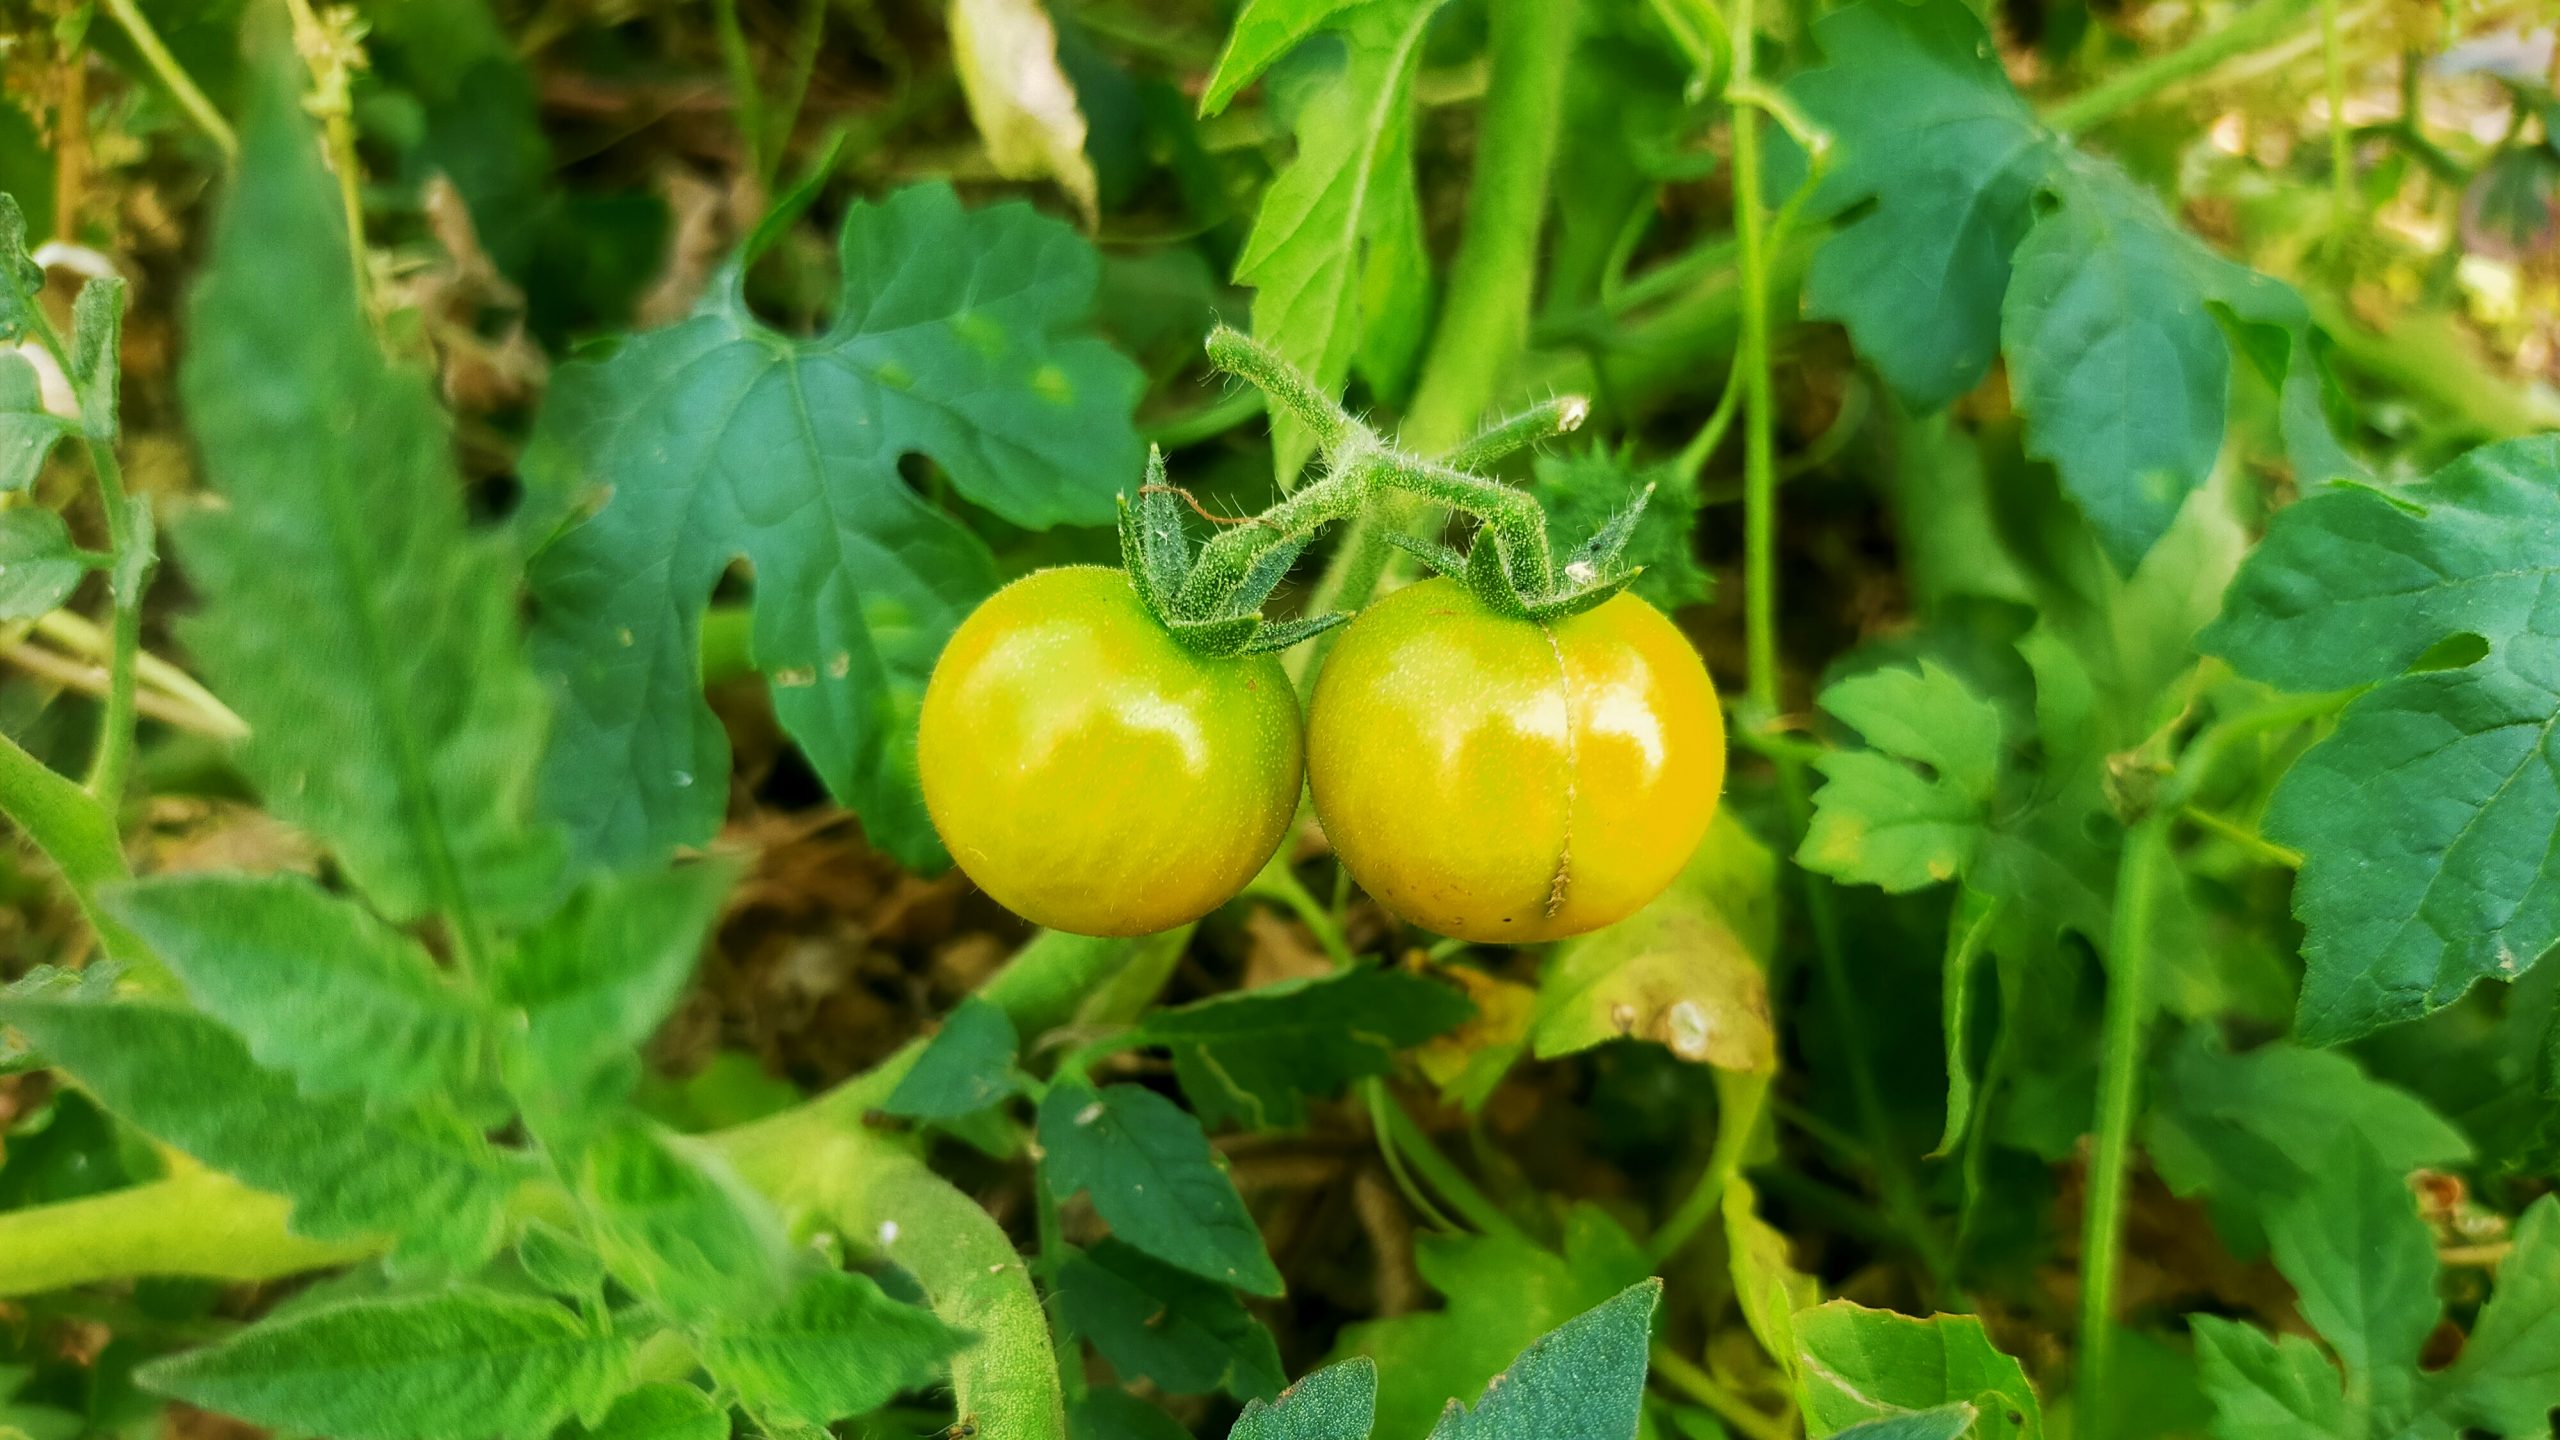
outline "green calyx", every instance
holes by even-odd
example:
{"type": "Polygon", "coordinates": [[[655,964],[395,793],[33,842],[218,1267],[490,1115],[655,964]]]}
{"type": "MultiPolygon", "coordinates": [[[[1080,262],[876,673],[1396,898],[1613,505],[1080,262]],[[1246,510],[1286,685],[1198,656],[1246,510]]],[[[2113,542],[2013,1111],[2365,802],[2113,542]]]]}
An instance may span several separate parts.
{"type": "Polygon", "coordinates": [[[1475,517],[1480,523],[1467,554],[1432,541],[1396,537],[1396,542],[1436,571],[1460,579],[1494,612],[1544,623],[1587,610],[1625,588],[1640,572],[1620,560],[1650,492],[1649,488],[1560,565],[1550,550],[1545,513],[1525,491],[1474,471],[1518,450],[1577,428],[1589,411],[1579,397],[1559,397],[1503,420],[1437,461],[1411,455],[1356,419],[1300,372],[1246,336],[1222,325],[1207,337],[1208,356],[1218,368],[1252,383],[1315,435],[1322,462],[1320,474],[1259,515],[1233,522],[1194,550],[1184,524],[1184,494],[1168,481],[1160,453],[1151,453],[1145,482],[1134,501],[1121,496],[1119,522],[1124,563],[1142,603],[1186,646],[1203,655],[1223,657],[1283,650],[1348,620],[1342,612],[1273,621],[1260,608],[1322,526],[1353,517],[1381,490],[1413,494],[1475,517]]]}

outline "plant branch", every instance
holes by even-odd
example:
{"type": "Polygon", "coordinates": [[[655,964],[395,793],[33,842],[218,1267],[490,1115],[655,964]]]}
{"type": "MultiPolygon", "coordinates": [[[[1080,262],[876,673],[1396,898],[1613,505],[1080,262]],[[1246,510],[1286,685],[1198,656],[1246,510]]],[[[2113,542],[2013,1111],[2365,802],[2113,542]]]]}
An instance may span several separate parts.
{"type": "Polygon", "coordinates": [[[2229,60],[2275,42],[2304,17],[2319,0],[2259,0],[2255,5],[2222,25],[2206,27],[2189,43],[2126,69],[2110,79],[2046,110],[2043,118],[2049,127],[2066,136],[2081,133],[2229,60]]]}
{"type": "Polygon", "coordinates": [[[230,125],[181,66],[133,0],[104,0],[105,7],[185,113],[222,153],[226,161],[237,160],[238,140],[230,125]]]}
{"type": "Polygon", "coordinates": [[[2113,1394],[2113,1326],[2130,1152],[2148,1010],[2154,898],[2168,860],[2168,838],[2174,812],[2162,810],[2143,818],[2128,831],[2119,865],[2111,933],[2096,1129],[2088,1163],[2082,1246],[2082,1280],[2076,1413],[2098,1416],[2118,1414],[2122,1401],[2113,1394]]]}

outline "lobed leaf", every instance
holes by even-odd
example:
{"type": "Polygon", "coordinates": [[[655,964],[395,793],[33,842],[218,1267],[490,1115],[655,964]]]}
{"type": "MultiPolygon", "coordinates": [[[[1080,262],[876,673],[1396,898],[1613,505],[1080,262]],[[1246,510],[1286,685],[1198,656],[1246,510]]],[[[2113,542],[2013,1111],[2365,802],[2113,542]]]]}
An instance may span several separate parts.
{"type": "Polygon", "coordinates": [[[698,1345],[704,1366],[751,1411],[799,1424],[820,1425],[878,1408],[899,1393],[929,1383],[968,1339],[925,1310],[893,1300],[866,1276],[828,1269],[806,1274],[779,1308],[759,1316],[727,1319],[701,1334],[698,1345]]]}
{"type": "Polygon", "coordinates": [[[485,1015],[467,992],[447,982],[423,947],[345,898],[331,895],[301,876],[203,874],[148,879],[115,891],[107,903],[179,980],[199,1007],[245,1038],[258,1063],[291,1075],[304,1094],[317,1096],[353,1094],[376,1101],[403,1102],[476,1089],[487,1029],[485,1015]]]}
{"type": "Polygon", "coordinates": [[[397,1254],[469,1264],[487,1255],[496,1244],[502,1207],[531,1171],[520,1157],[497,1150],[460,1118],[426,1109],[388,1110],[348,1098],[306,1098],[288,1077],[262,1067],[235,1035],[202,1015],[151,1003],[18,998],[0,1002],[0,1020],[24,1033],[38,1051],[73,1075],[110,1110],[219,1171],[293,1200],[292,1228],[317,1240],[393,1236],[397,1254]]]}
{"type": "MultiPolygon", "coordinates": [[[[33,620],[61,606],[89,573],[60,515],[35,504],[0,511],[0,620],[33,620]]],[[[0,412],[0,446],[6,446],[7,415],[0,412]]],[[[0,376],[5,376],[8,355],[0,353],[0,376]]]]}
{"type": "MultiPolygon", "coordinates": [[[[1412,86],[1427,28],[1445,0],[1380,0],[1354,6],[1290,6],[1285,32],[1291,43],[1320,27],[1339,33],[1348,52],[1340,73],[1297,111],[1298,156],[1268,187],[1235,270],[1236,282],[1255,288],[1251,314],[1254,335],[1329,395],[1339,393],[1365,340],[1383,337],[1391,326],[1419,326],[1428,312],[1427,258],[1421,255],[1412,149],[1412,86]]],[[[1301,424],[1275,411],[1273,441],[1277,473],[1285,485],[1302,469],[1314,443],[1301,424]]],[[[1418,330],[1387,342],[1389,370],[1408,362],[1421,337],[1418,330]]],[[[1238,20],[1238,36],[1263,34],[1262,13],[1278,7],[1258,5],[1238,20]]]]}
{"type": "Polygon", "coordinates": [[[2560,880],[2544,861],[2560,828],[2560,626],[2541,596],[2560,568],[2536,538],[2560,523],[2560,439],[2544,436],[2477,449],[2416,484],[2385,489],[2337,485],[2286,508],[2239,572],[2201,645],[2253,677],[2296,691],[2374,685],[2342,712],[2335,732],[2296,761],[2269,807],[2264,832],[2305,855],[2295,893],[2307,967],[2296,1028],[2307,1043],[2329,1044],[2445,1008],[2485,977],[2512,979],[2560,940],[2560,880]],[[2486,650],[2466,666],[2410,670],[2440,642],[2476,635],[2486,650]]]}
{"type": "Polygon", "coordinates": [[[634,1119],[610,1126],[585,1147],[579,1166],[578,1194],[591,1218],[602,1264],[624,1286],[680,1320],[697,1321],[715,1315],[759,1312],[784,1290],[789,1250],[782,1223],[770,1204],[738,1178],[718,1152],[701,1141],[674,1135],[634,1119]]]}
{"type": "Polygon", "coordinates": [[[1016,525],[1101,524],[1143,456],[1128,419],[1139,381],[1134,367],[1085,330],[1099,262],[1073,231],[1016,203],[965,211],[948,186],[919,185],[850,209],[843,227],[835,323],[805,340],[771,330],[749,310],[734,261],[693,317],[556,372],[525,461],[527,481],[556,505],[591,505],[534,557],[535,653],[565,697],[543,793],[582,854],[609,862],[656,857],[708,838],[724,812],[729,743],[701,694],[697,647],[702,609],[724,572],[741,557],[755,569],[754,656],[771,682],[776,714],[834,796],[861,813],[869,838],[912,867],[944,862],[914,778],[913,725],[932,663],[954,626],[996,583],[987,547],[956,520],[922,501],[897,472],[907,454],[931,458],[964,496],[1016,525]]]}
{"type": "Polygon", "coordinates": [[[2216,1408],[2216,1440],[2330,1440],[2353,1433],[2337,1369],[2308,1338],[2297,1335],[2271,1337],[2245,1324],[2208,1314],[2190,1318],[2203,1387],[2216,1408]]]}
{"type": "Polygon", "coordinates": [[[1998,786],[2004,723],[1998,708],[1947,669],[1924,659],[1916,670],[1884,668],[1836,681],[1818,697],[1823,710],[1863,733],[1872,749],[1827,752],[1814,762],[1825,780],[1798,856],[1801,863],[1836,877],[1900,892],[1948,882],[1964,872],[1983,841],[1998,786]]]}
{"type": "Polygon", "coordinates": [[[601,1406],[618,1388],[638,1337],[596,1332],[558,1303],[476,1289],[459,1289],[420,1297],[349,1302],[260,1323],[222,1343],[154,1363],[139,1372],[143,1383],[186,1402],[268,1426],[358,1440],[452,1440],[462,1436],[539,1437],[573,1412],[601,1406]]]}
{"type": "Polygon", "coordinates": [[[322,166],[320,144],[296,97],[300,66],[287,51],[265,54],[205,272],[190,302],[179,386],[210,487],[224,503],[190,513],[176,536],[203,608],[180,631],[214,686],[251,726],[239,759],[273,812],[324,840],[374,906],[398,923],[441,910],[469,937],[493,921],[528,918],[550,902],[557,845],[527,823],[549,708],[521,647],[509,547],[467,529],[448,430],[424,373],[387,361],[357,298],[338,192],[322,166]]]}

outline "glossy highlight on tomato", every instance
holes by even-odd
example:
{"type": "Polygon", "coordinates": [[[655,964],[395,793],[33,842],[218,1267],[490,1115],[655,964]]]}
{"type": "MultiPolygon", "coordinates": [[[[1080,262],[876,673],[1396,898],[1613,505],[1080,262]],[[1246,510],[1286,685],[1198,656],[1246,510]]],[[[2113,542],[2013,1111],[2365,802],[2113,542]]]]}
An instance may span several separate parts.
{"type": "Polygon", "coordinates": [[[1371,896],[1404,917],[1439,934],[1480,943],[1548,941],[1597,929],[1635,912],[1669,885],[1701,842],[1716,807],[1725,771],[1725,735],[1714,688],[1692,646],[1656,608],[1628,594],[1548,626],[1491,613],[1457,582],[1438,578],[1408,587],[1369,607],[1350,624],[1326,661],[1308,715],[1308,751],[1315,807],[1338,858],[1371,896]]]}
{"type": "Polygon", "coordinates": [[[1302,729],[1294,691],[1274,656],[1207,659],[1186,649],[1144,609],[1123,571],[1089,566],[1040,570],[1001,589],[961,623],[936,664],[920,715],[919,758],[924,799],[935,827],[962,870],[994,899],[1033,922],[1074,933],[1115,936],[1153,933],[1194,920],[1236,894],[1276,850],[1296,809],[1302,774],[1302,729]]]}

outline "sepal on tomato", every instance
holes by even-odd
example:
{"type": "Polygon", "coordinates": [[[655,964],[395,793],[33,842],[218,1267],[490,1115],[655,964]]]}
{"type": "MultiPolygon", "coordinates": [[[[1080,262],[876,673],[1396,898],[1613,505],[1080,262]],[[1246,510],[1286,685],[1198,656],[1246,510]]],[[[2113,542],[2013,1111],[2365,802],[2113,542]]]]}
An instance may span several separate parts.
{"type": "Polygon", "coordinates": [[[1264,653],[1299,643],[1349,618],[1345,613],[1283,621],[1267,621],[1259,610],[1302,553],[1310,537],[1291,537],[1262,552],[1226,594],[1186,602],[1184,591],[1197,570],[1197,559],[1184,528],[1179,492],[1169,483],[1160,450],[1151,447],[1146,478],[1134,502],[1125,494],[1118,498],[1122,563],[1145,609],[1190,651],[1215,658],[1264,653]]]}
{"type": "Polygon", "coordinates": [[[1391,534],[1388,539],[1439,575],[1463,583],[1485,608],[1506,616],[1547,624],[1592,609],[1626,588],[1643,571],[1641,566],[1621,567],[1621,558],[1654,489],[1650,484],[1551,573],[1528,557],[1514,554],[1512,545],[1493,526],[1483,526],[1465,554],[1433,540],[1391,534]]]}

